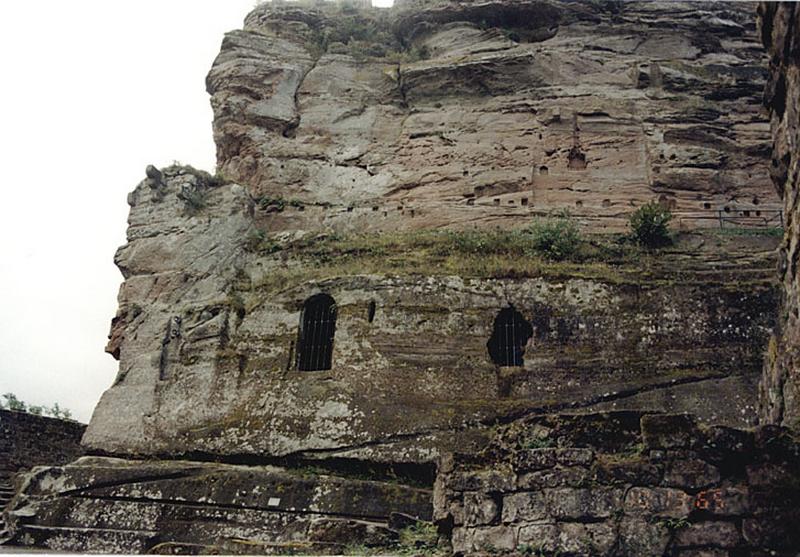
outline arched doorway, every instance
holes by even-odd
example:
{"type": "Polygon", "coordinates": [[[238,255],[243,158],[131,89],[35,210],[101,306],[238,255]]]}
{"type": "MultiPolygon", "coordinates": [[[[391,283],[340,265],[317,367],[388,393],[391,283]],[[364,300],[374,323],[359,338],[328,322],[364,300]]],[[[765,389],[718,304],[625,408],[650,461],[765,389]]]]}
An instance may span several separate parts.
{"type": "Polygon", "coordinates": [[[331,370],[332,362],[332,351],[336,325],[337,309],[335,301],[331,296],[324,294],[318,294],[305,301],[301,315],[297,346],[297,369],[303,371],[331,370]]]}
{"type": "Polygon", "coordinates": [[[533,334],[533,329],[530,323],[512,306],[501,310],[495,319],[492,334],[487,344],[487,348],[492,361],[499,366],[522,366],[524,362],[524,353],[526,344],[533,334]]]}

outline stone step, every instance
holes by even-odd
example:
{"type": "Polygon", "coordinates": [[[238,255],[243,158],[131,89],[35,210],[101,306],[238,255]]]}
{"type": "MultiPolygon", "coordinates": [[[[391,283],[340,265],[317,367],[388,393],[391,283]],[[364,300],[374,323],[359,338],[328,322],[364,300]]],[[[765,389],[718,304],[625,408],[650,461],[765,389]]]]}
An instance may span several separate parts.
{"type": "Polygon", "coordinates": [[[79,553],[87,552],[90,548],[93,552],[127,554],[144,553],[155,544],[158,535],[155,531],[90,528],[60,527],[51,526],[43,527],[32,525],[24,525],[19,533],[36,547],[79,553]],[[51,547],[50,542],[55,542],[58,546],[51,547]]]}

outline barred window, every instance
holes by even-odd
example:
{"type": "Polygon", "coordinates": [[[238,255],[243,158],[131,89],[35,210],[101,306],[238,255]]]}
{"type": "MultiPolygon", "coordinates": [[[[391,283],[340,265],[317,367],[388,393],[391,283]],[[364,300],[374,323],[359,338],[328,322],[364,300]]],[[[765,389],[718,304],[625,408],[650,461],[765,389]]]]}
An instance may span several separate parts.
{"type": "Polygon", "coordinates": [[[301,315],[297,346],[297,369],[303,371],[331,370],[332,362],[332,353],[337,314],[337,307],[333,298],[325,294],[318,294],[305,301],[301,315]]]}
{"type": "Polygon", "coordinates": [[[522,366],[524,362],[524,353],[526,344],[533,334],[533,328],[520,312],[512,306],[501,310],[495,319],[492,334],[487,344],[489,355],[494,363],[501,366],[522,366]]]}

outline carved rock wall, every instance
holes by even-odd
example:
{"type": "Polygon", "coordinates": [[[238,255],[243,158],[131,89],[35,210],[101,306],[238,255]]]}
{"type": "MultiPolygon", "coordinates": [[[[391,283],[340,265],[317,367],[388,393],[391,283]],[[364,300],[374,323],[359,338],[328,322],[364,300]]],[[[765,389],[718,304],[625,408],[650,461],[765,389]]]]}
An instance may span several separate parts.
{"type": "Polygon", "coordinates": [[[228,34],[208,78],[220,168],[230,178],[247,185],[253,195],[288,198],[317,208],[275,225],[277,230],[391,230],[435,227],[522,226],[534,215],[567,208],[593,231],[623,230],[628,212],[655,198],[680,214],[679,227],[717,226],[718,211],[751,223],[779,225],[780,200],[770,186],[767,171],[769,132],[760,105],[766,66],[755,30],[753,3],[691,3],[547,1],[495,1],[404,2],[391,9],[357,10],[299,4],[292,6],[262,4],[247,17],[243,30],[228,34]]]}
{"type": "Polygon", "coordinates": [[[720,260],[718,245],[699,235],[687,238],[688,245],[628,264],[537,263],[526,278],[493,278],[474,270],[463,277],[424,259],[425,246],[411,245],[412,251],[378,256],[398,261],[393,270],[371,268],[375,260],[358,256],[340,268],[320,255],[319,240],[306,249],[291,244],[273,253],[252,248],[263,223],[275,214],[257,204],[241,186],[216,184],[189,169],[167,169],[159,186],[145,180],[131,196],[129,243],[116,254],[126,276],[108,350],[120,359],[120,370],[114,385],[102,396],[83,441],[88,449],[127,455],[205,454],[279,456],[310,454],[400,462],[432,462],[440,448],[467,443],[480,447],[486,427],[496,420],[529,413],[556,412],[566,408],[694,411],[706,421],[740,425],[752,424],[755,386],[763,347],[775,307],[770,244],[760,237],[732,238],[720,260]],[[304,301],[321,292],[333,297],[338,311],[331,370],[300,372],[297,368],[298,333],[304,301]],[[533,327],[522,366],[506,367],[493,364],[487,349],[496,316],[511,303],[533,327]]]}

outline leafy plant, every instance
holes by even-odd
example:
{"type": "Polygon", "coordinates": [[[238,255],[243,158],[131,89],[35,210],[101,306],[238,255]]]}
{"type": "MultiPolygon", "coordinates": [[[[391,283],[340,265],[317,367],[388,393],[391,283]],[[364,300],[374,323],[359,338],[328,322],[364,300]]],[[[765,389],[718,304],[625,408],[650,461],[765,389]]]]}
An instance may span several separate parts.
{"type": "Polygon", "coordinates": [[[557,260],[562,260],[576,254],[581,242],[581,236],[577,224],[568,213],[564,212],[554,217],[536,220],[529,228],[529,232],[532,237],[532,244],[535,250],[546,257],[557,260]]]}
{"type": "Polygon", "coordinates": [[[208,182],[209,187],[217,187],[225,185],[234,182],[226,176],[222,170],[218,168],[213,176],[209,175],[208,182]]]}
{"type": "Polygon", "coordinates": [[[434,523],[423,521],[417,521],[417,522],[401,530],[399,534],[398,545],[398,552],[407,555],[433,555],[438,549],[438,533],[434,523]]]}
{"type": "Polygon", "coordinates": [[[675,531],[686,528],[690,525],[689,521],[684,517],[679,518],[667,518],[659,520],[658,524],[665,527],[671,531],[675,531]]]}
{"type": "Polygon", "coordinates": [[[288,206],[295,208],[301,208],[305,205],[301,200],[291,199],[287,200],[282,197],[277,197],[263,196],[256,199],[256,201],[260,209],[272,212],[281,212],[288,206]]]}
{"type": "Polygon", "coordinates": [[[651,201],[640,207],[630,216],[629,222],[634,240],[638,243],[651,248],[663,246],[671,243],[671,237],[669,232],[668,225],[673,217],[670,211],[655,201],[651,201]]]}
{"type": "Polygon", "coordinates": [[[286,205],[286,201],[280,197],[275,198],[266,196],[263,196],[257,199],[257,203],[262,210],[271,210],[281,212],[285,209],[286,205]]]}
{"type": "Polygon", "coordinates": [[[548,448],[554,447],[555,444],[553,439],[549,437],[543,437],[532,435],[524,438],[521,444],[521,448],[525,450],[535,449],[548,448]]]}

